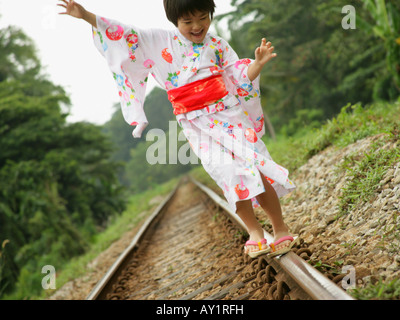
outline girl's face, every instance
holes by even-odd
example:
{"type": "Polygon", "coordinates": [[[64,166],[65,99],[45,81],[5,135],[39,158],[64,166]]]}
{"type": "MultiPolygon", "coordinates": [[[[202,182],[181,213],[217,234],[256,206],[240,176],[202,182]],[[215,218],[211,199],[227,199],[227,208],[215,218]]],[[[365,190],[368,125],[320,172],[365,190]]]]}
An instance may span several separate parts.
{"type": "Polygon", "coordinates": [[[185,15],[178,19],[178,29],[183,36],[187,39],[197,44],[202,43],[207,33],[211,23],[210,15],[209,12],[197,11],[193,14],[189,14],[185,15]]]}

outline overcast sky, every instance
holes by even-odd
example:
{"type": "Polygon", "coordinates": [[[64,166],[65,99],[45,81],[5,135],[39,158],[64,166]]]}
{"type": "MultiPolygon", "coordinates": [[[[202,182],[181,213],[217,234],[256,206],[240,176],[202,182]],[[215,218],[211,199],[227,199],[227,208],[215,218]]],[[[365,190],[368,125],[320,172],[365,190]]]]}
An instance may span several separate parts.
{"type": "MultiPolygon", "coordinates": [[[[71,99],[72,105],[68,122],[86,121],[98,124],[103,124],[109,120],[113,112],[113,105],[119,101],[115,83],[103,58],[94,46],[91,31],[91,26],[82,20],[78,20],[66,15],[58,15],[64,9],[57,6],[58,0],[0,0],[0,28],[10,25],[19,26],[35,42],[41,62],[52,82],[63,87],[71,99]]],[[[173,29],[174,25],[166,19],[163,7],[162,0],[81,0],[77,2],[84,6],[88,11],[129,24],[144,28],[156,28],[173,29]]],[[[216,15],[233,10],[230,4],[231,0],[215,0],[216,6],[216,15]]],[[[155,85],[155,81],[150,76],[147,93],[155,85]]]]}

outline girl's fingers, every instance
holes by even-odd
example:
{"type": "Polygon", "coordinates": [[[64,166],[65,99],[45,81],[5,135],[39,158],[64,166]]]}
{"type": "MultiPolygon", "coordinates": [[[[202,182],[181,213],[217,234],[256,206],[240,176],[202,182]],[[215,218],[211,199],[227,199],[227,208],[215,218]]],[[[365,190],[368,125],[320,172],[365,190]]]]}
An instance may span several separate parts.
{"type": "Polygon", "coordinates": [[[263,38],[261,42],[261,47],[269,47],[267,48],[271,47],[272,43],[271,42],[267,42],[265,38],[263,38]]]}
{"type": "Polygon", "coordinates": [[[63,0],[58,0],[63,2],[64,3],[59,3],[56,5],[64,8],[67,9],[68,3],[67,1],[63,0]]]}
{"type": "Polygon", "coordinates": [[[64,8],[65,10],[65,12],[59,12],[59,14],[67,14],[67,7],[66,6],[62,4],[58,4],[58,6],[64,8]]]}
{"type": "Polygon", "coordinates": [[[264,38],[262,38],[261,42],[261,46],[265,46],[266,44],[266,39],[264,38]]]}

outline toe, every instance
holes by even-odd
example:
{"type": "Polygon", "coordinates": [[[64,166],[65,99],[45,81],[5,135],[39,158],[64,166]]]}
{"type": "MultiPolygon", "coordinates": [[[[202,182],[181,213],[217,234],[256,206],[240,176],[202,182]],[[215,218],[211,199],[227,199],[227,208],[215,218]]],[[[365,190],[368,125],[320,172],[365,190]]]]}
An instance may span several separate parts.
{"type": "MultiPolygon", "coordinates": [[[[254,252],[256,252],[260,250],[260,248],[257,246],[251,245],[247,245],[249,246],[245,246],[245,253],[254,252]]],[[[268,248],[267,245],[262,244],[264,245],[261,246],[261,250],[267,249],[268,248]]]]}
{"type": "Polygon", "coordinates": [[[253,252],[258,251],[258,247],[254,246],[250,246],[250,252],[253,252]]]}
{"type": "Polygon", "coordinates": [[[284,241],[276,246],[276,250],[280,250],[290,246],[291,242],[292,241],[286,240],[288,241],[284,241]]]}

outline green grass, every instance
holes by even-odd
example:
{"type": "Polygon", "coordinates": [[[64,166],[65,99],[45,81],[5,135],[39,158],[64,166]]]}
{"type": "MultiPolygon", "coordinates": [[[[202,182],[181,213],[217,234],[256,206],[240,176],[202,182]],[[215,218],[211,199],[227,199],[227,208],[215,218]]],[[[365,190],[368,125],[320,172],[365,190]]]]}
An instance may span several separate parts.
{"type": "Polygon", "coordinates": [[[400,97],[396,102],[392,103],[384,102],[378,102],[365,106],[358,104],[345,106],[335,118],[329,120],[318,129],[301,128],[296,135],[289,137],[283,136],[279,136],[275,142],[267,137],[264,140],[271,155],[274,161],[287,168],[291,173],[304,164],[313,156],[331,146],[342,148],[364,138],[384,133],[398,139],[399,133],[398,123],[400,123],[400,97]]]}
{"type": "Polygon", "coordinates": [[[355,208],[360,203],[364,203],[371,199],[371,197],[375,195],[377,190],[381,187],[381,182],[384,176],[387,172],[396,162],[400,161],[400,152],[399,148],[385,149],[382,147],[388,142],[388,137],[384,137],[384,138],[375,143],[372,144],[368,151],[361,155],[355,154],[345,159],[344,163],[340,165],[341,169],[346,171],[347,179],[346,185],[342,189],[342,195],[338,198],[340,199],[339,206],[340,214],[342,215],[346,214],[355,208]]]}
{"type": "Polygon", "coordinates": [[[307,144],[307,155],[311,156],[320,152],[330,145],[334,145],[342,148],[359,140],[367,137],[382,133],[389,133],[395,129],[400,120],[400,98],[396,103],[378,102],[364,107],[360,104],[350,105],[343,107],[339,115],[333,119],[329,121],[319,129],[315,133],[314,137],[307,144]]]}
{"type": "Polygon", "coordinates": [[[400,279],[396,279],[389,281],[385,281],[381,279],[378,283],[374,284],[370,284],[365,288],[358,288],[351,290],[350,294],[357,299],[362,300],[400,300],[400,279]]]}

